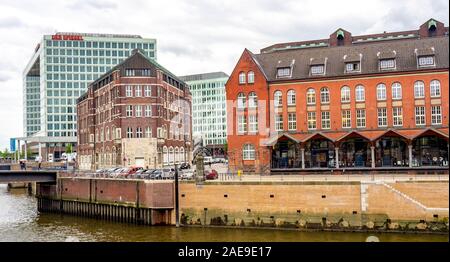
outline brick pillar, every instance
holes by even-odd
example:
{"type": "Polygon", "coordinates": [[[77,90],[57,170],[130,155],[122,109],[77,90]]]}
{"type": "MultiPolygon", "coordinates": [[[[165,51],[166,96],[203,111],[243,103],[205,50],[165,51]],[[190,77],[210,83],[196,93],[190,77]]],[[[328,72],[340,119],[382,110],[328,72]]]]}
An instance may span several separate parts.
{"type": "Polygon", "coordinates": [[[375,162],[376,164],[375,157],[375,146],[371,146],[370,149],[371,147],[371,167],[374,168],[375,168],[375,162]]]}

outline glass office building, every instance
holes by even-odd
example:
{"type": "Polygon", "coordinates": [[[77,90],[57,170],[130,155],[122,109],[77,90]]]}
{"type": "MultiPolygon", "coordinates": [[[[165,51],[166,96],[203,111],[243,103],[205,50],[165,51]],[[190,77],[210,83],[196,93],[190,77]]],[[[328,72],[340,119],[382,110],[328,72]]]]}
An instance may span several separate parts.
{"type": "Polygon", "coordinates": [[[80,33],[57,33],[53,35],[45,35],[35,49],[34,53],[23,74],[23,124],[25,137],[35,136],[46,137],[45,141],[51,142],[54,137],[54,141],[76,143],[76,99],[87,90],[88,84],[131,55],[133,49],[139,48],[149,57],[156,60],[156,40],[143,38],[137,35],[90,34],[80,33]]]}
{"type": "Polygon", "coordinates": [[[227,135],[226,122],[226,103],[225,84],[227,81],[229,76],[225,73],[221,72],[209,73],[184,76],[179,78],[189,85],[192,96],[192,119],[193,137],[201,137],[203,140],[203,145],[212,149],[214,155],[224,155],[223,147],[226,142],[227,135]]]}

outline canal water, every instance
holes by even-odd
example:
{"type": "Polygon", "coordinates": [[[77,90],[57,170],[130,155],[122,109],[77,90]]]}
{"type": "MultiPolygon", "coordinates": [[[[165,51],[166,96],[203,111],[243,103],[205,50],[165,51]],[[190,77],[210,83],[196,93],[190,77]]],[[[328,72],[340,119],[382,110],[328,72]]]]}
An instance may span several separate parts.
{"type": "Polygon", "coordinates": [[[73,242],[78,241],[85,241],[132,242],[136,241],[153,242],[173,241],[186,242],[192,241],[196,242],[203,241],[209,242],[252,241],[266,241],[325,242],[331,241],[360,242],[365,241],[370,236],[374,235],[382,242],[403,241],[401,242],[426,241],[449,241],[448,235],[404,234],[387,233],[381,234],[359,233],[323,232],[307,232],[259,229],[196,228],[188,227],[177,228],[170,226],[157,226],[153,227],[122,224],[64,215],[38,213],[36,199],[28,194],[26,189],[12,189],[8,191],[6,185],[0,185],[0,242],[50,241],[54,242],[59,241],[73,242]]]}

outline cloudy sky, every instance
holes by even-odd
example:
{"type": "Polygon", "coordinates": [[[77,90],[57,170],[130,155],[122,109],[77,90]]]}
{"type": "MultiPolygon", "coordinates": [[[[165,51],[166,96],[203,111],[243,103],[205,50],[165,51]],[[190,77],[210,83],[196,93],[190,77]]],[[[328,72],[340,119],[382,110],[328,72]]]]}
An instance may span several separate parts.
{"type": "Polygon", "coordinates": [[[205,0],[129,0],[125,1],[113,0],[18,0],[14,1],[0,0],[0,148],[9,147],[9,137],[22,136],[22,72],[31,56],[36,45],[44,34],[52,34],[58,31],[65,32],[112,33],[137,34],[147,38],[157,38],[158,62],[176,74],[181,75],[214,71],[230,73],[245,47],[256,53],[263,47],[279,42],[284,42],[325,38],[340,26],[354,35],[416,29],[424,22],[432,17],[449,25],[449,9],[448,0],[380,0],[376,1],[346,0],[335,1],[313,0],[226,0],[221,1],[205,0]]]}

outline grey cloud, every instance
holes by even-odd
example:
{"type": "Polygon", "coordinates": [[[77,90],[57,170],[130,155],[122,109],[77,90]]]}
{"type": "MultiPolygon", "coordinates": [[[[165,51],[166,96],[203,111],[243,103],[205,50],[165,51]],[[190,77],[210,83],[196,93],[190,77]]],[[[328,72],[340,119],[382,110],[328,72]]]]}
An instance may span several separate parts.
{"type": "Polygon", "coordinates": [[[5,18],[0,18],[0,28],[16,28],[26,26],[26,24],[21,20],[16,17],[3,17],[5,18]]]}

